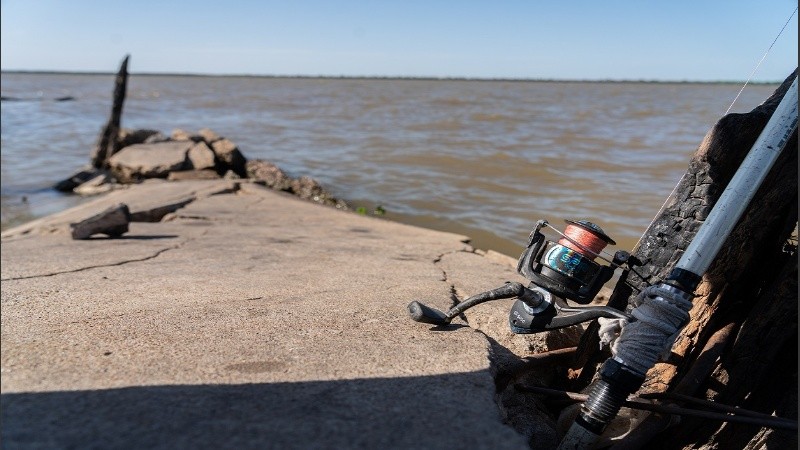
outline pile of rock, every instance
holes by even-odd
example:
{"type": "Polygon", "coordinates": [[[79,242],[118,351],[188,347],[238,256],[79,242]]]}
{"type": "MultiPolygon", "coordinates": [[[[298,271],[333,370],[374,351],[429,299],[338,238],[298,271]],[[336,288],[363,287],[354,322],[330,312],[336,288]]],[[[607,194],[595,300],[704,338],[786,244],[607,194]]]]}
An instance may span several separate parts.
{"type": "Polygon", "coordinates": [[[288,192],[302,198],[343,209],[348,209],[348,205],[343,201],[335,198],[314,179],[306,176],[292,178],[275,165],[263,160],[248,161],[235,143],[204,127],[195,134],[176,128],[169,137],[156,130],[142,129],[135,130],[123,129],[119,132],[117,151],[105,160],[102,168],[86,167],[54,186],[59,191],[76,193],[82,195],[94,195],[152,178],[159,178],[176,181],[194,179],[248,179],[276,190],[288,192]]]}
{"type": "Polygon", "coordinates": [[[342,200],[335,198],[320,185],[317,181],[310,177],[304,176],[297,178],[290,177],[277,166],[267,161],[259,160],[255,160],[247,161],[245,165],[247,178],[253,179],[258,183],[274,189],[291,193],[301,198],[308,199],[320,203],[333,206],[342,209],[349,209],[348,205],[342,200]]]}

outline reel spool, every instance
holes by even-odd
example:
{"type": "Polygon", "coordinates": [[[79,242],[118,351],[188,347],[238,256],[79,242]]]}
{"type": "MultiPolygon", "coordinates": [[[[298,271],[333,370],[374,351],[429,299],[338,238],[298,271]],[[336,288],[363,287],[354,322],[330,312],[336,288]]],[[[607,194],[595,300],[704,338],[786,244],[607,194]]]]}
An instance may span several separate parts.
{"type": "Polygon", "coordinates": [[[556,242],[547,239],[540,231],[545,226],[551,226],[541,219],[531,233],[527,247],[521,256],[517,268],[518,272],[538,286],[546,289],[556,296],[572,300],[580,304],[586,304],[592,301],[601,288],[613,275],[614,267],[601,265],[595,262],[596,258],[606,259],[599,255],[608,244],[617,244],[600,227],[593,223],[585,220],[578,221],[566,220],[567,225],[561,239],[556,242]]]}

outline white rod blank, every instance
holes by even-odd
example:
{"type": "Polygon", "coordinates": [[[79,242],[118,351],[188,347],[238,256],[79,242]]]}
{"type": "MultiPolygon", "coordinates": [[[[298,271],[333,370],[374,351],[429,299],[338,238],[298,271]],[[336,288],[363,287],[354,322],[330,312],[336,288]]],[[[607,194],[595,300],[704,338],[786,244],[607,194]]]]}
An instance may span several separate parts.
{"type": "Polygon", "coordinates": [[[696,235],[678,262],[676,268],[683,269],[700,276],[704,274],[743,213],[797,127],[798,119],[798,81],[797,76],[770,119],[696,235]]]}

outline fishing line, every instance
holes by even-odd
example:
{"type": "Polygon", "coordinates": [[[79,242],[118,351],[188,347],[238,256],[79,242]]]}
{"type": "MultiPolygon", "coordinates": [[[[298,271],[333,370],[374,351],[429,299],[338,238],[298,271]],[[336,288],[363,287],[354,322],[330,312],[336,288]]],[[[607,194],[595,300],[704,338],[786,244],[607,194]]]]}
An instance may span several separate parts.
{"type": "Polygon", "coordinates": [[[607,243],[597,235],[577,226],[571,224],[566,227],[564,234],[566,236],[557,242],[561,245],[570,248],[580,253],[583,248],[588,249],[592,254],[597,255],[606,247],[607,243]],[[571,244],[575,241],[578,245],[571,244]]]}
{"type": "Polygon", "coordinates": [[[559,240],[559,244],[561,244],[561,241],[565,240],[577,246],[581,250],[576,250],[585,255],[587,251],[589,254],[593,255],[592,259],[598,257],[616,267],[620,267],[611,260],[603,256],[614,257],[601,249],[598,253],[588,248],[582,243],[575,240],[574,238],[563,233],[548,223],[544,223],[544,225],[551,229],[556,233],[560,235],[563,239],[559,240]]]}
{"type": "MultiPolygon", "coordinates": [[[[769,47],[755,67],[749,77],[735,97],[726,111],[724,115],[728,114],[736,102],[747,85],[754,75],[785,29],[798,10],[798,7],[796,7],[769,47]]],[[[666,208],[667,204],[673,197],[677,191],[680,181],[675,186],[672,191],[663,204],[646,229],[648,230],[652,227],[656,220],[666,208]]],[[[642,234],[637,242],[634,246],[631,252],[636,253],[645,234],[642,234]]],[[[634,271],[642,280],[646,282],[645,278],[634,271]]]]}
{"type": "Polygon", "coordinates": [[[731,104],[726,111],[724,115],[728,114],[739,97],[762,63],[771,50],[778,39],[795,14],[798,10],[797,6],[778,34],[760,60],[736,96],[731,104]]]}

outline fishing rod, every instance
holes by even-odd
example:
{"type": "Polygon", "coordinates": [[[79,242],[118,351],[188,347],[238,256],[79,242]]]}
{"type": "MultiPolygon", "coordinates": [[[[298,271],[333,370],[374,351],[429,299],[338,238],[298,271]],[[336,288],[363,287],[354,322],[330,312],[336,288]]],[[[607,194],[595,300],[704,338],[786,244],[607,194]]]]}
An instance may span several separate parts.
{"type": "Polygon", "coordinates": [[[756,192],[797,128],[798,118],[798,80],[796,76],[775,111],[701,227],[667,278],[659,284],[644,289],[637,298],[637,306],[630,314],[635,319],[623,327],[612,349],[612,356],[601,367],[599,380],[591,389],[587,400],[559,446],[559,450],[586,449],[596,443],[608,423],[615,418],[620,408],[629,395],[637,391],[645,380],[645,375],[655,364],[660,356],[670,349],[679,332],[688,321],[694,291],[756,192]]]}
{"type": "Polygon", "coordinates": [[[623,326],[611,349],[613,355],[602,364],[598,381],[591,387],[587,400],[559,446],[560,450],[587,449],[597,442],[606,427],[615,417],[629,395],[637,391],[645,380],[645,375],[672,346],[677,335],[688,321],[694,291],[797,127],[798,117],[796,76],[777,108],[681,258],[664,281],[641,290],[635,301],[636,306],[629,314],[608,306],[574,306],[590,304],[603,285],[620,269],[617,285],[626,282],[627,275],[642,263],[625,251],[618,251],[609,259],[603,249],[614,242],[600,227],[589,221],[568,221],[563,233],[544,220],[538,221],[518,262],[517,271],[531,282],[527,286],[516,282],[470,297],[444,312],[414,300],[408,306],[408,313],[414,321],[445,326],[468,309],[487,301],[516,298],[509,314],[509,325],[513,333],[528,334],[553,330],[600,318],[619,320],[623,326]],[[550,240],[541,232],[546,228],[552,228],[561,237],[556,241],[550,240]]]}

